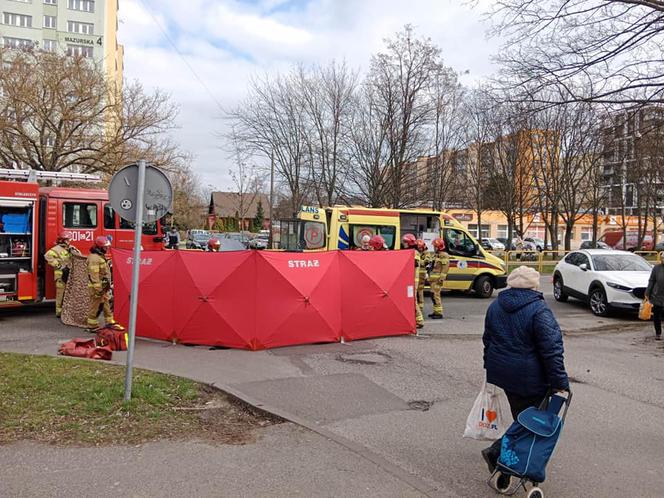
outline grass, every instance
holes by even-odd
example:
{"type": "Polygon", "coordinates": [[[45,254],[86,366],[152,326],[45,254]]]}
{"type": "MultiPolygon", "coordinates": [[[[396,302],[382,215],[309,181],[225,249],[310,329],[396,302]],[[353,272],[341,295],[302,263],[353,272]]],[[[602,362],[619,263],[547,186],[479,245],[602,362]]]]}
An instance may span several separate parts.
{"type": "Polygon", "coordinates": [[[29,439],[50,443],[94,445],[109,444],[131,444],[161,439],[206,438],[225,443],[244,443],[252,440],[253,429],[274,423],[275,419],[256,411],[213,388],[185,379],[138,369],[134,370],[132,397],[130,402],[123,402],[125,368],[119,366],[66,358],[0,353],[0,443],[29,439]]]}

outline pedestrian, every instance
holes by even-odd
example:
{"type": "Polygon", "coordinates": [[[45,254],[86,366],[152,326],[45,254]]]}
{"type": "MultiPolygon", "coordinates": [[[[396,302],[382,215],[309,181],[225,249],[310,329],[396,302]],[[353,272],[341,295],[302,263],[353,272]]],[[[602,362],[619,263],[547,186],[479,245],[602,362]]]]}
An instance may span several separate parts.
{"type": "MultiPolygon", "coordinates": [[[[420,255],[419,251],[415,250],[417,245],[417,240],[413,234],[407,233],[402,238],[402,249],[407,250],[414,250],[414,290],[417,291],[420,272],[420,255]]],[[[415,310],[416,326],[418,329],[423,327],[423,323],[424,321],[421,309],[418,304],[415,298],[415,310]]]]}
{"type": "Polygon", "coordinates": [[[70,236],[65,232],[60,232],[56,239],[56,245],[47,251],[44,256],[46,261],[54,270],[54,279],[56,290],[56,294],[55,311],[56,317],[60,317],[62,312],[62,306],[66,283],[68,279],[72,254],[80,254],[79,250],[70,244],[70,236]]]}
{"type": "Polygon", "coordinates": [[[169,249],[175,249],[175,250],[179,249],[179,245],[181,240],[179,233],[174,226],[172,226],[166,236],[167,245],[166,248],[169,249]]]}
{"type": "Polygon", "coordinates": [[[653,307],[653,319],[655,331],[655,340],[661,340],[662,332],[661,323],[664,310],[664,251],[659,253],[659,263],[653,267],[646,292],[645,297],[649,300],[653,307]]]}
{"type": "MultiPolygon", "coordinates": [[[[485,328],[483,336],[484,352],[484,367],[486,371],[486,381],[503,389],[509,402],[512,414],[515,421],[520,412],[531,406],[539,406],[550,390],[559,391],[570,389],[564,362],[564,352],[562,336],[559,326],[551,310],[545,302],[542,293],[538,291],[541,276],[533,268],[522,266],[514,270],[507,279],[508,286],[489,307],[485,319],[485,328]]],[[[482,451],[482,455],[492,473],[500,456],[501,439],[482,451]]],[[[509,477],[503,475],[497,484],[501,490],[510,485],[509,477]]]]}
{"type": "Polygon", "coordinates": [[[434,254],[431,260],[430,266],[431,268],[429,278],[433,302],[433,313],[428,315],[432,319],[443,319],[443,308],[441,296],[441,292],[449,270],[449,256],[446,250],[445,241],[441,238],[435,238],[432,243],[434,247],[434,254]]]}
{"type": "Polygon", "coordinates": [[[416,244],[416,252],[419,253],[419,258],[417,288],[417,304],[420,310],[420,315],[423,316],[424,308],[424,290],[428,276],[427,269],[431,259],[426,243],[422,239],[417,239],[416,244]]]}
{"type": "Polygon", "coordinates": [[[208,240],[207,247],[207,251],[210,252],[220,252],[221,248],[221,242],[216,238],[212,238],[208,240]]]}
{"type": "Polygon", "coordinates": [[[367,234],[366,234],[361,237],[360,246],[356,248],[356,250],[367,251],[373,250],[370,244],[371,237],[367,234]]]}
{"type": "Polygon", "coordinates": [[[106,258],[107,249],[111,244],[107,237],[100,236],[95,239],[94,246],[90,249],[90,254],[87,259],[88,284],[90,299],[89,310],[87,320],[87,327],[88,331],[93,332],[99,328],[98,316],[101,308],[103,312],[106,325],[115,326],[116,329],[123,330],[115,321],[110,305],[111,275],[111,271],[106,258]]]}
{"type": "Polygon", "coordinates": [[[376,251],[380,251],[387,250],[387,245],[386,247],[385,241],[383,237],[379,235],[375,235],[370,239],[369,243],[371,247],[372,250],[376,251]]]}

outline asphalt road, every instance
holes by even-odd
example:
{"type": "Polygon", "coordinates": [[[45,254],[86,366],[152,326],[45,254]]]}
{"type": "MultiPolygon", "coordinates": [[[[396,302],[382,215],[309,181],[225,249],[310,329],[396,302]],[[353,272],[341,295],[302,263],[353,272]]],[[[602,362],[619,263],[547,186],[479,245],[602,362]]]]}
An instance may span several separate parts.
{"type": "MultiPolygon", "coordinates": [[[[284,480],[271,495],[283,496],[298,482],[304,483],[298,493],[322,496],[404,495],[404,489],[430,496],[493,496],[486,486],[487,471],[479,453],[485,443],[461,438],[465,421],[483,378],[480,337],[485,309],[491,301],[463,295],[445,295],[446,320],[428,321],[419,335],[340,344],[303,346],[259,352],[250,352],[174,346],[139,340],[135,359],[139,365],[225,386],[263,405],[298,417],[329,439],[354,448],[353,453],[378,464],[361,466],[364,473],[377,473],[353,484],[352,472],[328,465],[334,452],[304,450],[300,445],[313,444],[305,439],[277,438],[278,430],[265,436],[272,445],[283,445],[283,455],[299,455],[283,464],[263,467],[253,494],[248,487],[246,496],[270,496],[262,482],[284,480]],[[296,477],[298,463],[322,473],[320,481],[296,477]],[[370,493],[367,487],[388,477],[401,486],[370,493]],[[337,477],[345,486],[328,487],[337,477]]],[[[651,327],[630,317],[597,319],[580,303],[559,304],[552,301],[547,277],[542,287],[565,332],[566,363],[575,393],[569,417],[543,487],[547,496],[660,497],[664,488],[664,423],[664,344],[653,341],[651,327]]],[[[56,324],[44,311],[0,313],[0,349],[36,353],[53,353],[58,341],[72,336],[71,330],[56,324]]],[[[37,467],[45,449],[21,458],[20,477],[38,483],[47,478],[37,467]]],[[[0,465],[11,460],[11,451],[25,455],[25,446],[0,447],[0,465]]],[[[200,461],[185,446],[180,466],[195,465],[200,461]]],[[[207,497],[210,489],[198,487],[176,489],[207,497]]],[[[164,463],[171,466],[177,461],[172,448],[164,453],[164,463]]],[[[137,460],[138,465],[157,465],[151,460],[137,460]]],[[[162,473],[162,487],[168,487],[168,475],[162,473]]],[[[102,458],[108,458],[109,449],[99,449],[102,458]]],[[[221,472],[241,472],[220,465],[221,472]]],[[[95,450],[87,450],[90,461],[95,459],[95,450]]],[[[60,485],[65,492],[68,485],[64,481],[60,485]]]]}

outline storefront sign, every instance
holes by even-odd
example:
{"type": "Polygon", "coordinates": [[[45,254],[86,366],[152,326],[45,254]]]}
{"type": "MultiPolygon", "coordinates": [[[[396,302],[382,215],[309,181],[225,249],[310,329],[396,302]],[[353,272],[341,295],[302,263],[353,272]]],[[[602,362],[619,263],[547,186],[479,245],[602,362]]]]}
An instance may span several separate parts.
{"type": "Polygon", "coordinates": [[[467,213],[453,213],[452,215],[456,220],[461,221],[472,221],[473,219],[473,214],[467,213]]]}

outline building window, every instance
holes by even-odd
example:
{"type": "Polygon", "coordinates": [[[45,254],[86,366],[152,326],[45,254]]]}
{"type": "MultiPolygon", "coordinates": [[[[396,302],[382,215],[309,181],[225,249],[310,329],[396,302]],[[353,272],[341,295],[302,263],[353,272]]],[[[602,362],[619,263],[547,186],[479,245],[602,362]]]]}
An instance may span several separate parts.
{"type": "Polygon", "coordinates": [[[43,27],[46,28],[55,29],[57,26],[56,20],[56,16],[49,16],[45,15],[43,19],[43,27]]]}
{"type": "Polygon", "coordinates": [[[68,32],[73,33],[92,35],[94,34],[94,23],[86,23],[74,21],[68,21],[68,32]]]}
{"type": "Polygon", "coordinates": [[[25,49],[34,47],[35,42],[31,41],[33,40],[8,37],[3,37],[3,45],[5,48],[18,49],[25,49]]]}
{"type": "Polygon", "coordinates": [[[20,27],[25,27],[32,28],[32,16],[3,12],[3,21],[5,25],[10,25],[20,27]]]}
{"type": "Polygon", "coordinates": [[[478,239],[480,238],[489,238],[490,236],[490,225],[488,225],[482,224],[482,232],[481,237],[478,234],[478,225],[476,224],[469,224],[468,227],[469,230],[474,237],[478,239]]]}
{"type": "Polygon", "coordinates": [[[57,0],[44,0],[44,4],[55,5],[57,4],[57,0]]]}
{"type": "Polygon", "coordinates": [[[592,239],[592,227],[582,227],[581,230],[581,241],[588,241],[592,239]]]}
{"type": "Polygon", "coordinates": [[[506,225],[498,225],[497,228],[497,238],[507,238],[508,236],[508,226],[506,225]]]}
{"type": "Polygon", "coordinates": [[[87,12],[94,12],[95,2],[94,0],[68,0],[68,8],[72,10],[77,10],[87,12]]]}
{"type": "Polygon", "coordinates": [[[67,55],[72,56],[79,56],[89,58],[93,57],[93,47],[89,46],[77,45],[67,45],[67,55]]]}
{"type": "Polygon", "coordinates": [[[44,39],[43,42],[42,47],[44,51],[51,52],[55,52],[57,48],[57,42],[56,40],[44,39]]]}
{"type": "Polygon", "coordinates": [[[97,204],[79,203],[63,203],[63,228],[96,228],[97,224],[97,204]]]}

